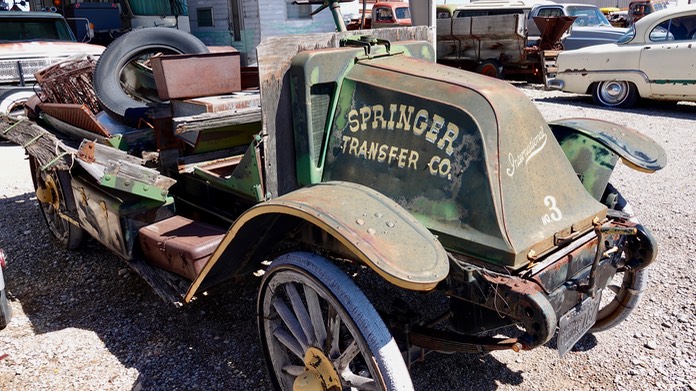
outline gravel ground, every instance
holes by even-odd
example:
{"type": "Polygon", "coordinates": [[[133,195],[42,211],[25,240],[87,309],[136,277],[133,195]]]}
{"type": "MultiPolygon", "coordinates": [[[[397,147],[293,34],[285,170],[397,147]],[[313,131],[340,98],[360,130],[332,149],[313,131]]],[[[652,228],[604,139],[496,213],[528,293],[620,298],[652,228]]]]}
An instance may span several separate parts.
{"type": "MultiPolygon", "coordinates": [[[[257,339],[254,311],[256,287],[226,287],[179,310],[160,301],[151,290],[118,259],[92,240],[78,252],[62,251],[53,244],[37,207],[27,163],[20,148],[0,142],[0,243],[10,258],[5,277],[15,318],[0,334],[0,390],[262,390],[269,389],[257,339]]],[[[696,148],[696,105],[651,104],[630,110],[607,110],[592,106],[590,98],[544,91],[537,87],[522,84],[518,86],[534,100],[547,120],[568,117],[589,117],[607,119],[644,132],[662,145],[669,155],[669,166],[652,176],[620,167],[612,181],[632,203],[643,223],[654,231],[660,246],[659,260],[651,269],[651,283],[640,308],[624,324],[607,332],[586,336],[561,360],[551,344],[525,353],[499,352],[484,356],[432,354],[412,368],[413,381],[419,390],[515,389],[534,390],[696,390],[696,271],[696,210],[696,171],[692,163],[696,148]]]]}

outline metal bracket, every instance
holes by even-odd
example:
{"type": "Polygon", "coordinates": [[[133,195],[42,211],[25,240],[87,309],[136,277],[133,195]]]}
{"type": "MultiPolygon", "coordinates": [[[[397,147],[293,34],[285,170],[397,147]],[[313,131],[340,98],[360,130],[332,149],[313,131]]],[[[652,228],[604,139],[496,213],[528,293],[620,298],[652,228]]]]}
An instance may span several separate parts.
{"type": "Polygon", "coordinates": [[[385,46],[388,56],[391,52],[391,44],[389,40],[380,39],[370,35],[365,35],[358,38],[360,39],[348,38],[341,39],[340,44],[341,47],[346,47],[350,46],[361,47],[365,50],[365,55],[370,57],[371,51],[371,47],[377,45],[381,45],[385,46]]]}

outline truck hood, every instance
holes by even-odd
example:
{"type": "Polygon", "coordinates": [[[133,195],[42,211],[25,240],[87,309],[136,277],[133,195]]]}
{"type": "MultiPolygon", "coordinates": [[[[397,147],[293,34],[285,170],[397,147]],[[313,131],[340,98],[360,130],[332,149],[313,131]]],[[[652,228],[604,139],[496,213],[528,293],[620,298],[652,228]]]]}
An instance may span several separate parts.
{"type": "Polygon", "coordinates": [[[66,57],[77,54],[86,54],[98,56],[106,49],[102,46],[82,43],[72,42],[14,42],[12,43],[0,43],[0,59],[7,59],[16,58],[23,59],[45,57],[66,57]]]}
{"type": "Polygon", "coordinates": [[[594,218],[603,219],[607,208],[598,202],[585,190],[542,116],[533,103],[509,83],[484,76],[403,56],[390,56],[367,61],[360,61],[347,74],[342,84],[324,170],[324,180],[343,180],[369,185],[396,201],[436,234],[447,249],[517,269],[528,262],[529,254],[542,254],[554,246],[555,238],[568,236],[572,232],[583,232],[591,227],[594,218]]]}

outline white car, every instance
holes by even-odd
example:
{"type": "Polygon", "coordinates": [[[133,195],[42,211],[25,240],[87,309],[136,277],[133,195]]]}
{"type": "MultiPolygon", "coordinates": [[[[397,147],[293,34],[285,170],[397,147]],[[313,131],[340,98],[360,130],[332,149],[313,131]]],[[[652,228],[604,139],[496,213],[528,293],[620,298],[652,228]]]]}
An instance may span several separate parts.
{"type": "Polygon", "coordinates": [[[640,97],[658,100],[696,101],[696,9],[696,4],[680,7],[668,8],[648,15],[635,23],[617,43],[594,46],[581,49],[561,52],[556,61],[558,72],[556,77],[548,80],[546,85],[550,88],[559,89],[567,92],[592,94],[594,101],[598,104],[611,107],[631,107],[640,97]]]}

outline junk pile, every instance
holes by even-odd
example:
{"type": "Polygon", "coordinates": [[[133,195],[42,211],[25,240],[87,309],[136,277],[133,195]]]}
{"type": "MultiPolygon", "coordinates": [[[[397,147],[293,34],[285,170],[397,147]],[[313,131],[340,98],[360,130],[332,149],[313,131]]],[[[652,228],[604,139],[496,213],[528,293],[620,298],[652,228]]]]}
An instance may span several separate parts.
{"type": "Polygon", "coordinates": [[[72,58],[43,69],[36,74],[41,91],[26,103],[25,110],[28,117],[38,121],[51,132],[26,120],[6,117],[0,122],[0,135],[27,148],[28,152],[36,156],[43,170],[66,168],[78,163],[102,185],[160,201],[167,197],[167,189],[175,183],[154,169],[161,157],[161,151],[178,151],[177,156],[219,148],[220,140],[240,140],[250,143],[261,128],[260,99],[258,88],[258,72],[253,68],[240,68],[239,53],[232,48],[219,48],[211,53],[206,45],[192,35],[177,30],[164,28],[150,28],[133,31],[110,44],[97,61],[89,57],[72,58]],[[245,116],[248,125],[242,130],[234,126],[240,115],[245,116]]]}

